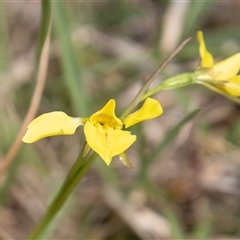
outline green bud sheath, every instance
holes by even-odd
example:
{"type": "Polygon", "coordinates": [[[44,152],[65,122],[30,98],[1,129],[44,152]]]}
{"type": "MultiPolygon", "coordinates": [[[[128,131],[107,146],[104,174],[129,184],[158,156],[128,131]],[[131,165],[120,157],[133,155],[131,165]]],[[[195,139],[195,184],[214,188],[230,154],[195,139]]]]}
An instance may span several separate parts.
{"type": "Polygon", "coordinates": [[[162,89],[166,90],[171,89],[177,88],[189,85],[194,83],[194,74],[192,73],[184,73],[175,76],[171,78],[169,78],[162,83],[162,89]]]}

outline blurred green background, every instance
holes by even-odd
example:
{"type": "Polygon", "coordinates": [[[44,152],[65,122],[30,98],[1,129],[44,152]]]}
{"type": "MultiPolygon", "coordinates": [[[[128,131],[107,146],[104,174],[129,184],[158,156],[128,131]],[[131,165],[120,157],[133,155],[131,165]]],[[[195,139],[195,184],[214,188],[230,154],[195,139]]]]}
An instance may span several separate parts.
{"type": "MultiPolygon", "coordinates": [[[[154,96],[163,106],[164,114],[160,117],[132,128],[131,132],[138,136],[136,143],[126,152],[134,167],[133,171],[126,168],[116,157],[108,168],[100,158],[95,162],[57,218],[52,223],[45,235],[45,239],[236,239],[240,238],[240,164],[239,137],[240,131],[239,106],[201,86],[191,86],[175,90],[160,92],[154,96]]],[[[195,70],[199,63],[198,46],[196,39],[196,32],[202,29],[209,50],[218,61],[240,51],[240,1],[128,1],[56,1],[52,3],[53,24],[51,37],[50,58],[46,83],[37,115],[52,111],[65,111],[68,115],[85,117],[99,109],[111,98],[116,99],[118,117],[129,104],[141,87],[146,79],[175,48],[187,37],[193,38],[155,80],[153,86],[165,79],[179,73],[195,70]]],[[[0,239],[24,239],[32,230],[44,212],[76,158],[84,142],[81,128],[72,136],[59,136],[41,140],[31,145],[24,144],[9,167],[1,176],[0,200],[1,204],[0,225],[0,239]]],[[[41,2],[28,0],[16,2],[0,2],[0,144],[0,155],[3,159],[15,138],[29,107],[36,82],[37,67],[36,63],[41,17],[41,2]]]]}

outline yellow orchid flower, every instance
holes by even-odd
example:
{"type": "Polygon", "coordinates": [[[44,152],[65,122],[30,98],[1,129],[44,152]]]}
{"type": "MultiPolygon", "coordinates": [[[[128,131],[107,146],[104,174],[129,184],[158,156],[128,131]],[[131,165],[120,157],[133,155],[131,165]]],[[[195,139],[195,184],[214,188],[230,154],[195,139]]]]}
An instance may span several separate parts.
{"type": "Polygon", "coordinates": [[[76,118],[70,117],[63,112],[53,112],[42,114],[31,122],[28,126],[27,131],[22,140],[24,143],[31,143],[46,137],[58,135],[70,135],[74,133],[78,126],[84,125],[84,134],[85,134],[87,143],[91,149],[98,153],[108,166],[111,162],[113,157],[117,155],[122,159],[124,155],[124,151],[128,149],[136,140],[136,136],[131,134],[129,131],[122,130],[124,124],[126,129],[127,128],[139,122],[154,118],[162,114],[163,110],[159,102],[151,98],[147,98],[142,107],[122,120],[116,117],[115,112],[115,100],[111,99],[107,103],[102,109],[93,114],[88,118],[76,118]]]}
{"type": "Polygon", "coordinates": [[[200,65],[196,72],[196,82],[212,89],[213,90],[225,95],[227,94],[234,97],[240,97],[240,75],[237,75],[239,71],[240,67],[240,52],[218,63],[214,63],[213,57],[208,51],[205,44],[202,32],[198,30],[197,37],[199,44],[199,51],[201,59],[200,65]]]}

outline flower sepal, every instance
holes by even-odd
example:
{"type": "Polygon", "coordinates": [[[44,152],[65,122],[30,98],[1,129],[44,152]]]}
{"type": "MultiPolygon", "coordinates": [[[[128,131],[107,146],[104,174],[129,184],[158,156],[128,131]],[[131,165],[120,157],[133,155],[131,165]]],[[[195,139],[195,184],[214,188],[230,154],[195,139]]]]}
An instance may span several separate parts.
{"type": "Polygon", "coordinates": [[[133,169],[133,166],[129,160],[128,157],[124,151],[123,153],[119,154],[119,158],[122,163],[127,167],[131,169],[133,169]]]}

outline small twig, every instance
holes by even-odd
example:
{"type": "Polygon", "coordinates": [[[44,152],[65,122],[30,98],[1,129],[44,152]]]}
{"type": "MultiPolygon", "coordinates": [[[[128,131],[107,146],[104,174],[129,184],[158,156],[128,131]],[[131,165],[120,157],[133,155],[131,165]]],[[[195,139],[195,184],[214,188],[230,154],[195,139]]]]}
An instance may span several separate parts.
{"type": "Polygon", "coordinates": [[[19,149],[20,149],[22,142],[21,140],[26,130],[28,123],[33,119],[36,114],[42,95],[45,84],[47,72],[49,56],[50,39],[51,31],[51,19],[49,24],[48,31],[42,50],[41,57],[40,55],[39,67],[36,86],[34,92],[31,103],[25,118],[23,122],[20,130],[15,140],[11,146],[9,150],[3,159],[0,163],[0,176],[5,173],[6,170],[13,160],[19,149]]]}
{"type": "Polygon", "coordinates": [[[191,39],[192,38],[189,38],[185,40],[177,47],[177,49],[172,52],[163,62],[151,76],[147,79],[145,84],[138,93],[129,106],[124,112],[121,117],[121,119],[122,119],[132,112],[132,110],[136,107],[139,102],[141,102],[142,97],[152,83],[160,72],[164,69],[169,62],[174,58],[191,39]]]}

